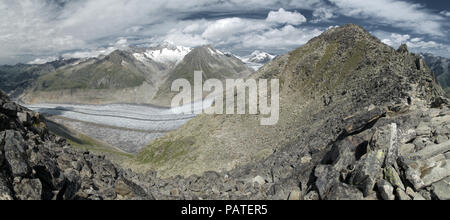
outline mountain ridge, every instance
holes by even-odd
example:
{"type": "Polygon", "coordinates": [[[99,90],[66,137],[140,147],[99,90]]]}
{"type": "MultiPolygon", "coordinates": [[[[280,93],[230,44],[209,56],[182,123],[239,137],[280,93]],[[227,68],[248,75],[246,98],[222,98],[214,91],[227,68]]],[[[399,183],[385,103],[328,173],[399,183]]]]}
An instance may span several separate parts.
{"type": "Polygon", "coordinates": [[[280,121],[276,126],[268,127],[259,126],[259,116],[201,115],[189,122],[179,130],[151,143],[146,149],[138,154],[141,169],[151,168],[156,169],[165,175],[186,175],[199,174],[207,170],[224,171],[249,162],[262,160],[282,148],[295,142],[305,143],[301,136],[310,136],[314,130],[326,137],[316,141],[318,146],[326,146],[343,131],[343,119],[361,111],[366,111],[374,106],[386,106],[394,103],[429,102],[435,97],[443,94],[434,77],[420,58],[406,51],[397,51],[386,45],[359,26],[349,25],[343,27],[331,29],[320,36],[313,39],[305,45],[287,55],[282,56],[263,67],[250,77],[257,79],[280,78],[280,121]]]}
{"type": "Polygon", "coordinates": [[[235,78],[248,75],[253,72],[235,57],[226,55],[211,46],[205,46],[192,49],[168,43],[164,43],[156,47],[148,48],[132,48],[128,50],[117,50],[108,55],[79,61],[74,65],[68,65],[53,69],[49,72],[36,77],[36,83],[27,86],[22,94],[17,96],[23,103],[68,103],[91,104],[125,103],[152,104],[164,106],[169,106],[172,95],[160,92],[170,93],[169,89],[172,80],[193,75],[194,70],[202,70],[212,77],[223,79],[228,77],[235,78]],[[183,62],[187,58],[192,61],[183,62]],[[192,73],[184,71],[192,69],[192,73]],[[196,56],[189,55],[196,52],[196,56]]]}

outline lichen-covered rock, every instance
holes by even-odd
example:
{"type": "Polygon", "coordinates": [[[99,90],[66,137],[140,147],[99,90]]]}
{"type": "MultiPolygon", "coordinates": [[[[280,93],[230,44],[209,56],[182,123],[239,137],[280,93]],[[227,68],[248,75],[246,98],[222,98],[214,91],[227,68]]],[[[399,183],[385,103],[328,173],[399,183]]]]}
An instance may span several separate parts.
{"type": "Polygon", "coordinates": [[[41,183],[39,179],[23,179],[16,182],[14,182],[14,190],[16,198],[20,200],[41,200],[42,198],[43,188],[41,183]]]}
{"type": "Polygon", "coordinates": [[[394,189],[394,187],[386,181],[384,180],[379,180],[377,183],[378,190],[383,200],[395,200],[394,189]]]}
{"type": "Polygon", "coordinates": [[[18,131],[8,130],[3,133],[4,134],[0,133],[0,136],[4,135],[4,146],[5,158],[11,170],[14,177],[25,177],[29,175],[31,171],[27,158],[26,153],[26,146],[24,140],[22,136],[18,131]]]}

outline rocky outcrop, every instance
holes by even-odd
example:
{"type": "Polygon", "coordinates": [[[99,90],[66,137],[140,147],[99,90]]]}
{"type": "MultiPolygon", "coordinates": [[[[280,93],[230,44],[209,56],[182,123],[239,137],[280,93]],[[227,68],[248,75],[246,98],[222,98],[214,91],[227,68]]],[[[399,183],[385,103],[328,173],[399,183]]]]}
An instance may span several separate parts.
{"type": "Polygon", "coordinates": [[[63,139],[48,133],[44,118],[37,113],[32,112],[10,101],[2,92],[0,102],[0,116],[1,120],[0,137],[0,200],[7,200],[16,199],[20,200],[61,199],[69,200],[76,199],[152,199],[151,195],[143,193],[140,187],[123,177],[124,172],[102,156],[97,156],[90,153],[72,149],[63,139]]]}

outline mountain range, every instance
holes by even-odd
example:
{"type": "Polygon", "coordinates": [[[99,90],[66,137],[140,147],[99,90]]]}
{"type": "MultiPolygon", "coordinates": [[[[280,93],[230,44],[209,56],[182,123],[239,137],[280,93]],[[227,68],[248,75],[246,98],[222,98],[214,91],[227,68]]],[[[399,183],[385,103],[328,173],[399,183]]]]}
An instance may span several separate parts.
{"type": "Polygon", "coordinates": [[[216,78],[220,79],[246,77],[254,71],[233,55],[225,54],[209,45],[196,48],[192,48],[177,46],[168,42],[164,42],[158,46],[150,48],[131,48],[127,50],[117,50],[108,55],[94,58],[81,59],[61,60],[40,65],[26,65],[6,66],[0,67],[0,77],[7,79],[2,83],[0,88],[15,98],[26,103],[72,103],[95,104],[118,103],[154,104],[164,106],[168,106],[173,95],[169,89],[172,81],[181,78],[186,78],[193,84],[191,74],[195,70],[202,70],[207,78],[216,78]]]}

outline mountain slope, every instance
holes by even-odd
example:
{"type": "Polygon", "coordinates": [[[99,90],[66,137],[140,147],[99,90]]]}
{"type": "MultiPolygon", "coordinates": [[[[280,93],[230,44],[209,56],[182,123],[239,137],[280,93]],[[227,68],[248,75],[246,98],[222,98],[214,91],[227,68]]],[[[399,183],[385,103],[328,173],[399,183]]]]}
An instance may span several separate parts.
{"type": "Polygon", "coordinates": [[[257,78],[280,78],[280,120],[276,126],[259,126],[261,116],[241,115],[201,115],[189,122],[179,130],[171,133],[152,143],[138,155],[141,169],[157,168],[162,176],[199,174],[209,170],[223,171],[232,169],[252,161],[259,161],[288,146],[296,146],[310,152],[320,152],[345,131],[345,120],[358,113],[402,103],[404,104],[428,102],[443,94],[434,77],[420,57],[409,53],[404,46],[396,51],[371,35],[359,26],[349,25],[343,27],[330,29],[304,46],[282,57],[265,66],[251,76],[257,78]]]}
{"type": "Polygon", "coordinates": [[[247,76],[254,71],[245,66],[239,59],[224,54],[210,46],[199,47],[194,49],[178,46],[166,42],[156,47],[148,48],[132,48],[126,51],[117,50],[106,56],[84,60],[55,69],[51,69],[44,73],[34,77],[36,83],[24,85],[26,91],[20,96],[20,100],[26,103],[70,103],[93,104],[118,103],[131,103],[164,105],[168,106],[173,95],[170,91],[170,87],[173,80],[181,78],[192,78],[195,70],[203,70],[206,77],[222,79],[247,76]]]}
{"type": "Polygon", "coordinates": [[[19,64],[12,66],[0,66],[0,89],[8,94],[12,97],[15,98],[22,93],[24,89],[28,87],[38,78],[43,75],[47,73],[52,72],[61,67],[67,65],[72,64],[78,61],[77,59],[69,59],[67,60],[63,59],[58,60],[44,64],[36,64],[32,65],[26,64],[19,64]]]}
{"type": "Polygon", "coordinates": [[[171,98],[177,93],[172,93],[170,90],[172,82],[178,79],[186,79],[193,85],[195,71],[203,71],[203,80],[214,79],[220,79],[218,80],[243,78],[248,76],[254,71],[244,65],[242,61],[235,57],[230,55],[226,55],[211,46],[204,46],[193,49],[189,54],[187,54],[184,58],[172,71],[168,73],[168,77],[159,89],[155,99],[158,100],[157,103],[163,103],[163,105],[170,105],[171,98]]]}
{"type": "Polygon", "coordinates": [[[450,94],[450,59],[449,59],[442,57],[433,56],[432,54],[421,54],[423,57],[425,61],[430,68],[432,72],[436,75],[441,86],[446,90],[447,94],[450,94]]]}

